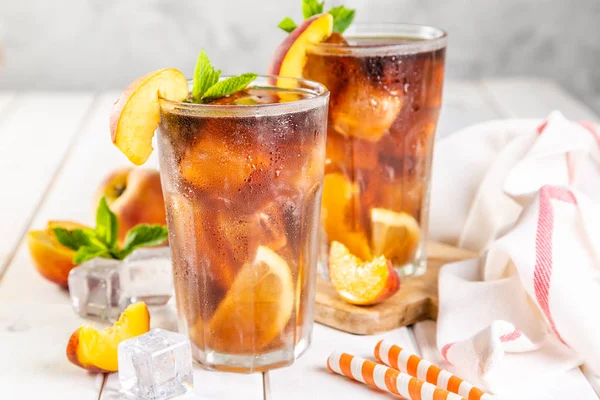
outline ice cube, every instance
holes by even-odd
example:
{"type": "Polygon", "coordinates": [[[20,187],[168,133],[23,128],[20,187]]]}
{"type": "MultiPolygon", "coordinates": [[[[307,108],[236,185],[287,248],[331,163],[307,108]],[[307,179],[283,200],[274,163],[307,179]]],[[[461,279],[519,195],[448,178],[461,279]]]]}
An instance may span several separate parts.
{"type": "Polygon", "coordinates": [[[122,262],[115,260],[98,257],[85,262],[70,272],[68,280],[70,297],[73,308],[76,313],[84,317],[90,317],[105,320],[116,320],[126,305],[120,304],[121,284],[118,269],[122,262]]]}
{"type": "Polygon", "coordinates": [[[84,317],[88,317],[111,321],[117,320],[122,311],[129,305],[138,301],[143,301],[150,305],[165,305],[171,297],[173,292],[173,285],[171,261],[168,247],[138,249],[123,261],[103,258],[99,257],[85,262],[70,272],[69,277],[69,291],[72,305],[76,313],[84,317]]]}
{"type": "Polygon", "coordinates": [[[375,142],[379,140],[389,129],[401,111],[404,102],[403,93],[396,91],[387,91],[366,80],[362,82],[357,81],[353,84],[348,85],[337,93],[336,97],[330,103],[330,119],[333,129],[341,134],[375,142]]]}
{"type": "Polygon", "coordinates": [[[163,305],[167,303],[171,297],[173,292],[173,286],[172,267],[170,255],[170,251],[168,247],[159,247],[157,248],[144,248],[135,250],[124,262],[119,271],[121,285],[125,302],[130,303],[142,301],[149,305],[163,305]]]}
{"type": "Polygon", "coordinates": [[[119,344],[118,355],[119,379],[123,390],[128,394],[140,399],[159,400],[167,399],[184,394],[193,386],[193,374],[191,348],[190,342],[184,335],[160,329],[153,329],[146,334],[126,340],[119,344]]]}

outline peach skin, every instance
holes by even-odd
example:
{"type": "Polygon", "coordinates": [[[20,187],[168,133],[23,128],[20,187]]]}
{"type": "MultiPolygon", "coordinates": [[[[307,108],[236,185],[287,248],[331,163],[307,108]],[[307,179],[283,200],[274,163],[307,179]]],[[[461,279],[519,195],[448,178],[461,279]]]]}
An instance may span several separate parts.
{"type": "Polygon", "coordinates": [[[166,216],[159,171],[150,169],[127,167],[113,171],[104,179],[99,188],[96,196],[94,206],[96,206],[101,197],[105,196],[110,209],[116,214],[119,224],[119,241],[123,242],[126,234],[130,229],[139,224],[155,224],[166,225],[166,216]]]}

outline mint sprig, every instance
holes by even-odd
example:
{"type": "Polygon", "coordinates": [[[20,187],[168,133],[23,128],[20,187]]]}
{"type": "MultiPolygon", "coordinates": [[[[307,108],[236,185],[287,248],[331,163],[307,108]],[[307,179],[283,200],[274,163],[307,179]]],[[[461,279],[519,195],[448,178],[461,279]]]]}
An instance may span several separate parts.
{"type": "Polygon", "coordinates": [[[324,2],[320,2],[320,3],[316,0],[303,0],[302,3],[302,9],[303,15],[305,20],[315,15],[323,13],[324,6],[324,2]]]}
{"type": "MultiPolygon", "coordinates": [[[[333,16],[333,31],[341,34],[350,26],[354,19],[356,10],[347,8],[343,6],[339,6],[331,8],[331,9],[327,12],[333,16]]],[[[323,13],[324,6],[324,2],[319,2],[316,0],[302,0],[302,11],[305,20],[315,15],[323,13]]],[[[279,23],[278,27],[290,34],[298,25],[289,17],[286,17],[279,23]]]]}
{"type": "Polygon", "coordinates": [[[98,257],[121,260],[128,256],[137,248],[157,245],[163,243],[167,238],[168,232],[166,226],[141,224],[137,225],[127,232],[123,246],[120,250],[117,243],[118,237],[118,221],[116,216],[109,208],[104,196],[100,201],[96,215],[96,229],[78,229],[68,230],[60,227],[52,229],[56,237],[62,245],[77,252],[73,259],[73,264],[79,264],[85,261],[98,257]]]}
{"type": "Polygon", "coordinates": [[[257,74],[251,73],[245,73],[238,76],[231,77],[224,80],[218,82],[211,86],[203,95],[202,99],[213,99],[223,97],[232,93],[245,89],[257,76],[257,74]]]}
{"type": "Polygon", "coordinates": [[[285,31],[285,32],[290,33],[297,27],[296,23],[289,17],[286,17],[279,23],[278,27],[285,31]]]}
{"type": "Polygon", "coordinates": [[[193,101],[199,103],[202,99],[205,92],[212,86],[218,82],[221,74],[221,70],[215,71],[207,55],[203,49],[199,54],[194,72],[194,77],[192,91],[192,95],[193,101]]]}
{"type": "Polygon", "coordinates": [[[192,92],[192,100],[196,103],[204,103],[216,99],[227,96],[244,89],[258,76],[253,73],[247,73],[237,76],[230,77],[219,82],[221,70],[215,70],[203,49],[199,54],[194,73],[194,78],[192,92]]]}
{"type": "Polygon", "coordinates": [[[333,32],[342,33],[350,26],[354,19],[355,15],[355,10],[346,8],[342,6],[332,8],[327,12],[332,15],[333,19],[333,32]]]}

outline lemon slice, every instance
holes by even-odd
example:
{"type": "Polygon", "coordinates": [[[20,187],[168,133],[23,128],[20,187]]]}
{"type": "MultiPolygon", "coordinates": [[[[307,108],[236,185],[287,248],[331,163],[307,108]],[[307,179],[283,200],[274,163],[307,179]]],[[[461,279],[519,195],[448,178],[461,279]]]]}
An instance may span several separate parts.
{"type": "Polygon", "coordinates": [[[288,323],[294,307],[295,293],[292,275],[287,262],[270,248],[263,246],[259,246],[254,261],[241,269],[224,299],[218,307],[208,326],[210,333],[205,332],[210,339],[207,345],[213,350],[230,354],[250,354],[262,349],[278,337],[288,323]]]}
{"type": "Polygon", "coordinates": [[[413,256],[419,243],[420,237],[420,228],[418,222],[409,214],[402,212],[398,213],[387,209],[379,208],[374,208],[371,210],[372,230],[372,237],[373,251],[376,256],[383,255],[395,264],[403,264],[409,261],[413,256]]]}

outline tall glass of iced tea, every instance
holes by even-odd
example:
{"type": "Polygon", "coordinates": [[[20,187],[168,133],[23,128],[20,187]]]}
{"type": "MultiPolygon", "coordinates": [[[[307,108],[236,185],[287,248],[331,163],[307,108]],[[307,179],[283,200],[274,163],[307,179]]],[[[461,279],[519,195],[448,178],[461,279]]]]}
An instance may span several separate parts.
{"type": "Polygon", "coordinates": [[[382,254],[391,260],[399,273],[405,276],[423,273],[425,268],[425,241],[427,234],[429,186],[434,135],[441,103],[446,41],[446,34],[439,29],[423,26],[390,24],[354,25],[342,36],[334,34],[324,42],[308,46],[308,58],[303,75],[326,85],[331,91],[322,213],[324,231],[320,264],[326,269],[329,244],[333,241],[341,242],[355,255],[367,261],[382,254]]]}
{"type": "Polygon", "coordinates": [[[161,101],[161,119],[158,138],[160,165],[168,218],[169,238],[173,259],[175,291],[181,332],[189,334],[196,360],[209,368],[242,372],[258,371],[288,365],[309,345],[312,328],[315,280],[317,266],[319,217],[324,171],[328,91],[322,84],[289,78],[259,77],[249,88],[207,104],[161,101]]]}

